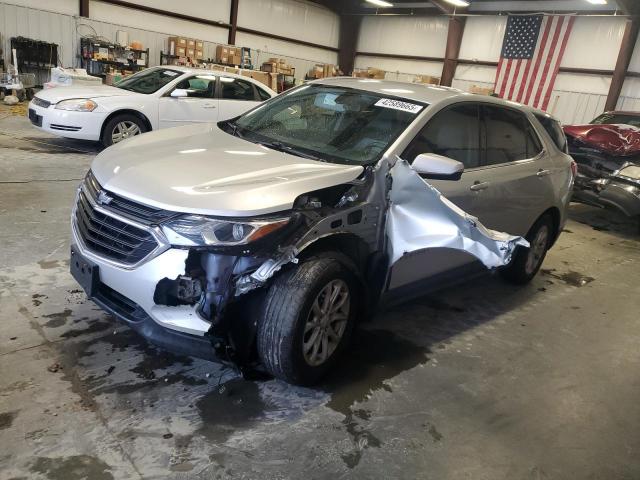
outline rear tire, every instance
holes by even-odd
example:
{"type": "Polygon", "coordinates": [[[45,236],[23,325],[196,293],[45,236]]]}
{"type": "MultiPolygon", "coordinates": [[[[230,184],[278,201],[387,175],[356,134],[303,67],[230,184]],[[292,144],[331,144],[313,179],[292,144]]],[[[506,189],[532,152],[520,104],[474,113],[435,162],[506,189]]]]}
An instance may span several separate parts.
{"type": "Polygon", "coordinates": [[[550,215],[546,214],[539,218],[529,231],[525,238],[529,241],[531,247],[527,248],[517,246],[511,261],[508,265],[500,269],[500,273],[505,280],[511,283],[520,285],[528,283],[538,272],[543,262],[547,252],[552,243],[554,228],[553,218],[550,215]]]}
{"type": "Polygon", "coordinates": [[[355,277],[348,268],[334,257],[313,257],[276,278],[268,291],[264,302],[263,313],[258,325],[257,342],[258,354],[264,366],[272,375],[291,384],[310,385],[317,382],[337,361],[348,343],[355,322],[359,300],[358,284],[355,277]]]}
{"type": "Polygon", "coordinates": [[[106,148],[125,139],[147,132],[147,128],[143,120],[136,116],[131,114],[122,114],[112,117],[105,125],[101,137],[101,142],[106,148]]]}

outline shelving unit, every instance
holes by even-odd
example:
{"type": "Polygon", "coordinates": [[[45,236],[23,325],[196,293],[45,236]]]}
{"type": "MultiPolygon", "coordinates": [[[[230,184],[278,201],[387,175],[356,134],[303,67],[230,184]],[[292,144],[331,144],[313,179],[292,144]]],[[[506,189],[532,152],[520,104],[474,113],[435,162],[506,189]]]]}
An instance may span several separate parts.
{"type": "Polygon", "coordinates": [[[127,70],[132,72],[136,72],[149,66],[149,49],[141,50],[121,46],[114,43],[108,43],[87,38],[81,38],[82,66],[86,69],[88,74],[94,76],[105,77],[109,67],[114,67],[118,70],[127,70]]]}

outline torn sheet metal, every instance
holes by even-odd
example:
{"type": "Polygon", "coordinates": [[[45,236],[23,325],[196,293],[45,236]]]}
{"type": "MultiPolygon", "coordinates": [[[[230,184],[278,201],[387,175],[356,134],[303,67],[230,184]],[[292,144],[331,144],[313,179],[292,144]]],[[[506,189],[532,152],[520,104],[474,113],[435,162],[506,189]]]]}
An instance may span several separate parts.
{"type": "Polygon", "coordinates": [[[406,161],[399,159],[390,172],[393,181],[389,199],[390,203],[387,216],[386,231],[389,240],[388,245],[391,266],[407,253],[430,248],[451,248],[465,251],[475,256],[489,269],[508,264],[517,244],[528,248],[529,244],[524,238],[488,229],[481,224],[476,217],[467,214],[447,199],[435,188],[423,180],[409,165],[406,161]]]}
{"type": "Polygon", "coordinates": [[[298,251],[293,247],[287,247],[277,258],[269,259],[264,262],[257,270],[250,275],[246,275],[238,279],[236,286],[235,295],[238,296],[256,288],[263,286],[267,281],[270,278],[286,264],[291,263],[298,263],[297,255],[298,251]]]}

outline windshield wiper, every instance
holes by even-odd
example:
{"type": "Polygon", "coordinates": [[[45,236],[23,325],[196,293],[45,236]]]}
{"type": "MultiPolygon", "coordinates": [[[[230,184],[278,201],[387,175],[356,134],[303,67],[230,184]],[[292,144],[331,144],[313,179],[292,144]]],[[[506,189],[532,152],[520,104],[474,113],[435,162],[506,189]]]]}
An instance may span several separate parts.
{"type": "Polygon", "coordinates": [[[268,148],[286,153],[288,153],[305,158],[313,160],[317,160],[322,161],[320,158],[304,151],[295,148],[284,144],[280,142],[263,142],[261,141],[256,143],[268,148]]]}

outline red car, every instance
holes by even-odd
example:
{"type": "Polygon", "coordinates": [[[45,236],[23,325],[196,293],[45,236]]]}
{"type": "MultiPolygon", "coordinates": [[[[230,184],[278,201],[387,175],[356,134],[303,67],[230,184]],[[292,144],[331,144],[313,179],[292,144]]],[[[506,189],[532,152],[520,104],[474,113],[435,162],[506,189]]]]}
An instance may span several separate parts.
{"type": "Polygon", "coordinates": [[[640,218],[640,112],[631,112],[613,111],[604,113],[594,119],[590,124],[567,126],[563,128],[568,141],[568,150],[578,165],[578,174],[575,182],[573,196],[574,200],[602,207],[612,207],[621,211],[628,216],[640,218]]]}

